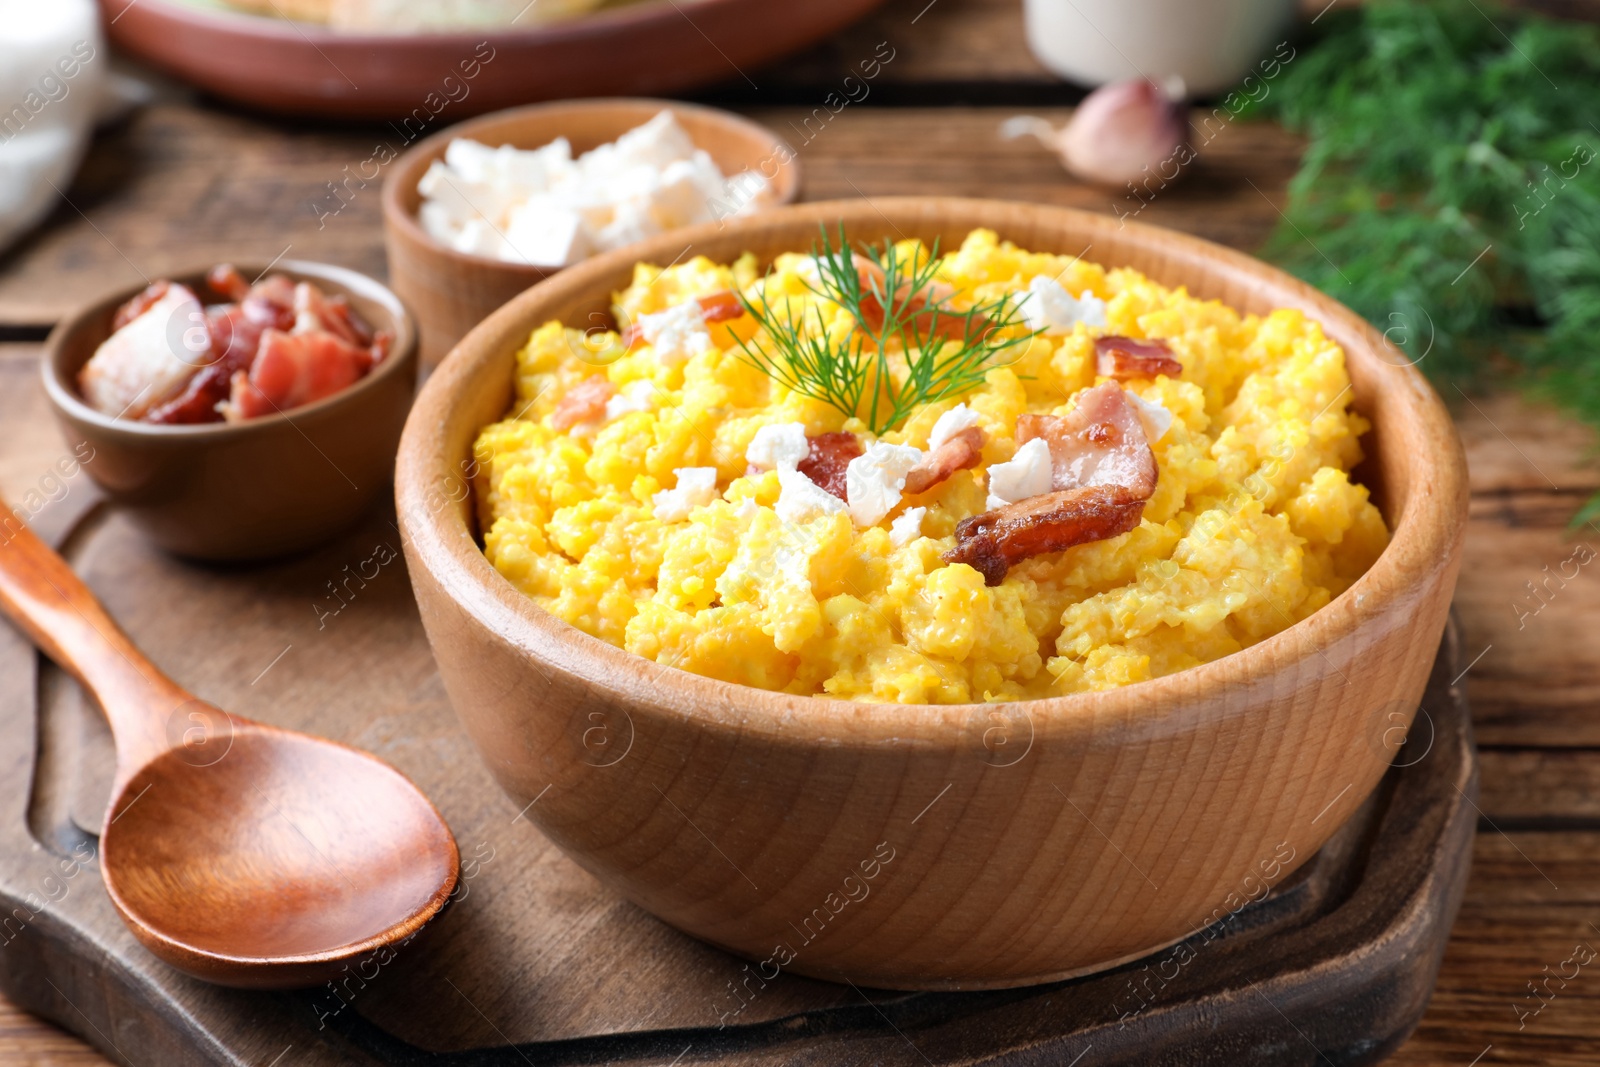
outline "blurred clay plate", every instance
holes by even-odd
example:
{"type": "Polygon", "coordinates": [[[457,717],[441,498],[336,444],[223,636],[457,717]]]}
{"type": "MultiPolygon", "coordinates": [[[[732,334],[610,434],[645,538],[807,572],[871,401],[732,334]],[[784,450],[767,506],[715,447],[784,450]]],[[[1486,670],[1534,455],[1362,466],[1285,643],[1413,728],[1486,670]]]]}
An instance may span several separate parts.
{"type": "Polygon", "coordinates": [[[323,26],[233,12],[195,0],[100,0],[111,41],[118,47],[220,97],[272,112],[347,118],[449,121],[522,103],[583,96],[671,94],[726,80],[825,38],[881,4],[882,0],[813,0],[785,7],[777,19],[770,0],[646,0],[557,23],[524,29],[482,29],[445,33],[385,34],[336,31],[323,26]]]}

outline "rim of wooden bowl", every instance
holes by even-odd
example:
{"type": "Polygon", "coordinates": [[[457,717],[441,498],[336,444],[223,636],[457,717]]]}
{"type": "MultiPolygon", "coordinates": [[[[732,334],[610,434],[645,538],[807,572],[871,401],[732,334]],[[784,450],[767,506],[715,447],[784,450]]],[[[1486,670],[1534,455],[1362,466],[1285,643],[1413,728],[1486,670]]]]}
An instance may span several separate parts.
{"type": "MultiPolygon", "coordinates": [[[[466,518],[474,497],[455,507],[429,508],[429,490],[455,475],[463,455],[446,454],[442,435],[460,395],[495,364],[509,377],[514,351],[554,307],[588,297],[637,261],[668,261],[687,243],[716,258],[747,235],[814,234],[821,223],[886,221],[891,230],[990,228],[1028,248],[1016,231],[1055,227],[1092,245],[1113,243],[1163,255],[1172,266],[1162,284],[1185,284],[1172,274],[1186,271],[1202,290],[1233,283],[1265,289],[1273,307],[1298,307],[1319,323],[1373,388],[1397,394],[1405,421],[1435,447],[1406,455],[1407,484],[1404,502],[1387,501],[1391,540],[1377,561],[1351,587],[1309,617],[1239,652],[1176,673],[1109,690],[1017,701],[1028,717],[1105,715],[1145,730],[1165,731],[1179,708],[1210,715],[1226,713],[1208,698],[1306,663],[1309,677],[1319,656],[1369,623],[1395,629],[1420,591],[1459,554],[1467,504],[1465,456],[1445,406],[1418,370],[1370,324],[1319,291],[1252,257],[1185,234],[1072,209],[1002,201],[910,197],[810,203],[677,233],[603,255],[569,269],[512,300],[463,339],[429,379],[405,428],[397,468],[397,504],[415,558],[464,613],[500,641],[629,705],[685,716],[706,726],[794,742],[865,745],[894,741],[947,748],[961,742],[961,725],[980,704],[870,704],[827,696],[795,695],[730,683],[664,666],[585,633],[542,609],[495,570],[484,555],[466,518]]],[[[1042,247],[1029,250],[1085,254],[1088,250],[1042,247]]],[[[1127,256],[1105,255],[1112,266],[1127,256]]]]}
{"type": "MultiPolygon", "coordinates": [[[[425,231],[411,202],[421,178],[432,161],[442,157],[450,142],[464,137],[489,142],[506,136],[501,131],[534,117],[575,119],[607,114],[618,118],[618,128],[611,140],[665,110],[719,126],[754,146],[759,143],[768,158],[784,153],[788,156],[779,173],[781,180],[772,180],[778,199],[775,206],[756,213],[763,214],[794,202],[798,198],[803,177],[799,156],[786,140],[765,126],[737,114],[714,107],[646,97],[623,97],[545,102],[492,112],[449,126],[412,145],[398,157],[383,184],[381,198],[384,222],[406,241],[460,267],[492,267],[527,278],[529,286],[574,267],[543,267],[461,252],[443,245],[425,231]]],[[[573,146],[577,154],[588,149],[573,146]]],[[[688,228],[670,234],[688,234],[688,228]]],[[[541,145],[518,146],[532,149],[541,145]]]]}
{"type": "MultiPolygon", "coordinates": [[[[368,374],[336,393],[309,404],[237,422],[168,425],[148,423],[107,415],[90,406],[83,398],[75,378],[87,359],[71,367],[63,366],[67,341],[88,330],[95,329],[100,319],[147,288],[143,283],[110,291],[81,306],[53,329],[45,342],[41,373],[48,401],[63,414],[104,431],[127,434],[140,439],[211,441],[252,433],[348,404],[415,361],[418,348],[418,331],[413,316],[399,296],[378,280],[349,268],[311,261],[283,260],[276,263],[235,265],[245,277],[258,277],[270,271],[330,287],[331,295],[356,295],[386,309],[395,338],[389,355],[368,374]]],[[[164,277],[182,284],[205,277],[213,265],[167,272],[164,277]]],[[[111,336],[107,332],[96,344],[111,336]]],[[[374,329],[386,328],[375,322],[374,329]]]]}

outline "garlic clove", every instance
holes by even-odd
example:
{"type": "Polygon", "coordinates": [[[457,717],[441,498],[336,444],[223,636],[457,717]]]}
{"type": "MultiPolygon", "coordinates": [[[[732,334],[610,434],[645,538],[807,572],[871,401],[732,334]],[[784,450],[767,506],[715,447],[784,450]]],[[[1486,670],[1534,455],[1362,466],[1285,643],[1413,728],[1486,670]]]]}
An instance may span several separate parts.
{"type": "Polygon", "coordinates": [[[1078,178],[1115,187],[1147,176],[1175,154],[1188,135],[1188,117],[1183,103],[1184,87],[1180,79],[1170,79],[1167,87],[1142,79],[1103,86],[1088,95],[1065,126],[1058,130],[1036,116],[1017,116],[1003,123],[999,133],[1007,139],[1031,135],[1060,154],[1064,166],[1078,178]]]}

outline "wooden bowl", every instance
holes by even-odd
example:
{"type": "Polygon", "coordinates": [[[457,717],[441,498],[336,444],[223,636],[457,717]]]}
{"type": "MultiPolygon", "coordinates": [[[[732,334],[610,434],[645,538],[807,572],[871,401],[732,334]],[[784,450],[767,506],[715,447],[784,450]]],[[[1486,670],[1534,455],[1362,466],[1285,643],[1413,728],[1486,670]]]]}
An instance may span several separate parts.
{"type": "MultiPolygon", "coordinates": [[[[416,331],[408,311],[391,291],[368,277],[337,266],[282,260],[271,271],[317,284],[326,294],[344,295],[371,326],[394,333],[392,353],[361,380],[336,395],[290,411],[236,423],[168,426],[111,418],[84,402],[77,384],[78,372],[110,333],[115,310],[144,287],[135,285],[100,297],[59,324],[48,338],[41,368],[47,397],[69,444],[95,482],[147,536],[169,552],[200,560],[237,561],[267,558],[306,549],[352,526],[389,486],[400,433],[416,389],[416,331]]],[[[191,287],[203,286],[206,267],[168,276],[191,287]]],[[[263,274],[266,264],[237,264],[246,279],[263,274]]]]}
{"type": "Polygon", "coordinates": [[[166,0],[100,0],[112,44],[222,98],[265,110],[287,114],[396,121],[396,147],[441,123],[538,100],[622,94],[668,94],[719,82],[741,81],[766,63],[828,37],[881,4],[883,0],[811,0],[786,6],[777,17],[769,0],[652,0],[546,26],[439,33],[355,33],[166,0]]]}
{"type": "Polygon", "coordinates": [[[1280,881],[1315,852],[1383,777],[1424,688],[1457,575],[1468,498],[1463,453],[1445,408],[1423,378],[1368,323],[1311,287],[1244,255],[1186,236],[1083,212],[1013,203],[947,199],[883,199],[804,205],[662,239],[580,264],[519,297],[471,333],[429,380],[407,425],[396,472],[399,514],[420,611],[452,702],[500,785],[554,842],[609,887],[681,929],[755,961],[750,976],[783,970],[889,988],[960,989],[1030,984],[1106,967],[1184,938],[1280,881]],[[820,225],[842,222],[857,241],[914,236],[950,247],[981,225],[1028,249],[1092,255],[1249,312],[1300,307],[1347,351],[1356,407],[1374,422],[1362,471],[1394,533],[1374,567],[1327,607],[1270,639],[1214,663],[1116,690],[1003,705],[870,705],[750,689],[663,667],[583,633],[541,610],[493,569],[480,552],[462,479],[478,429],[508,411],[514,352],[538,323],[589,321],[628,280],[635,259],[667,261],[685,245],[716,260],[810,248],[820,225]]]}
{"type": "Polygon", "coordinates": [[[771,131],[744,118],[716,109],[662,100],[629,99],[572,101],[514,109],[459,124],[423,140],[397,160],[385,181],[382,197],[391,284],[418,316],[424,371],[435,366],[466,333],[511,298],[559,271],[457,252],[434,241],[417,220],[421,202],[418,183],[432,162],[442,158],[451,140],[468,137],[493,146],[508,144],[525,149],[537,148],[565,135],[575,155],[612,141],[665,109],[672,111],[698,147],[705,149],[727,176],[754,168],[770,178],[778,203],[793,203],[800,191],[800,165],[792,149],[771,131]]]}

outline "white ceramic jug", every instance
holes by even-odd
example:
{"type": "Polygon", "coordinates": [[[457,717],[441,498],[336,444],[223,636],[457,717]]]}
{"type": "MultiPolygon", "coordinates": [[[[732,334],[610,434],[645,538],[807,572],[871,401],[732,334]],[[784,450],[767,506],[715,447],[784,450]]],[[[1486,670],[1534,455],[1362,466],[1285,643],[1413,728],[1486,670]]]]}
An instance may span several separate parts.
{"type": "Polygon", "coordinates": [[[92,0],[0,0],[0,250],[49,213],[69,184],[89,140],[109,76],[110,57],[101,32],[98,9],[92,0]]]}

